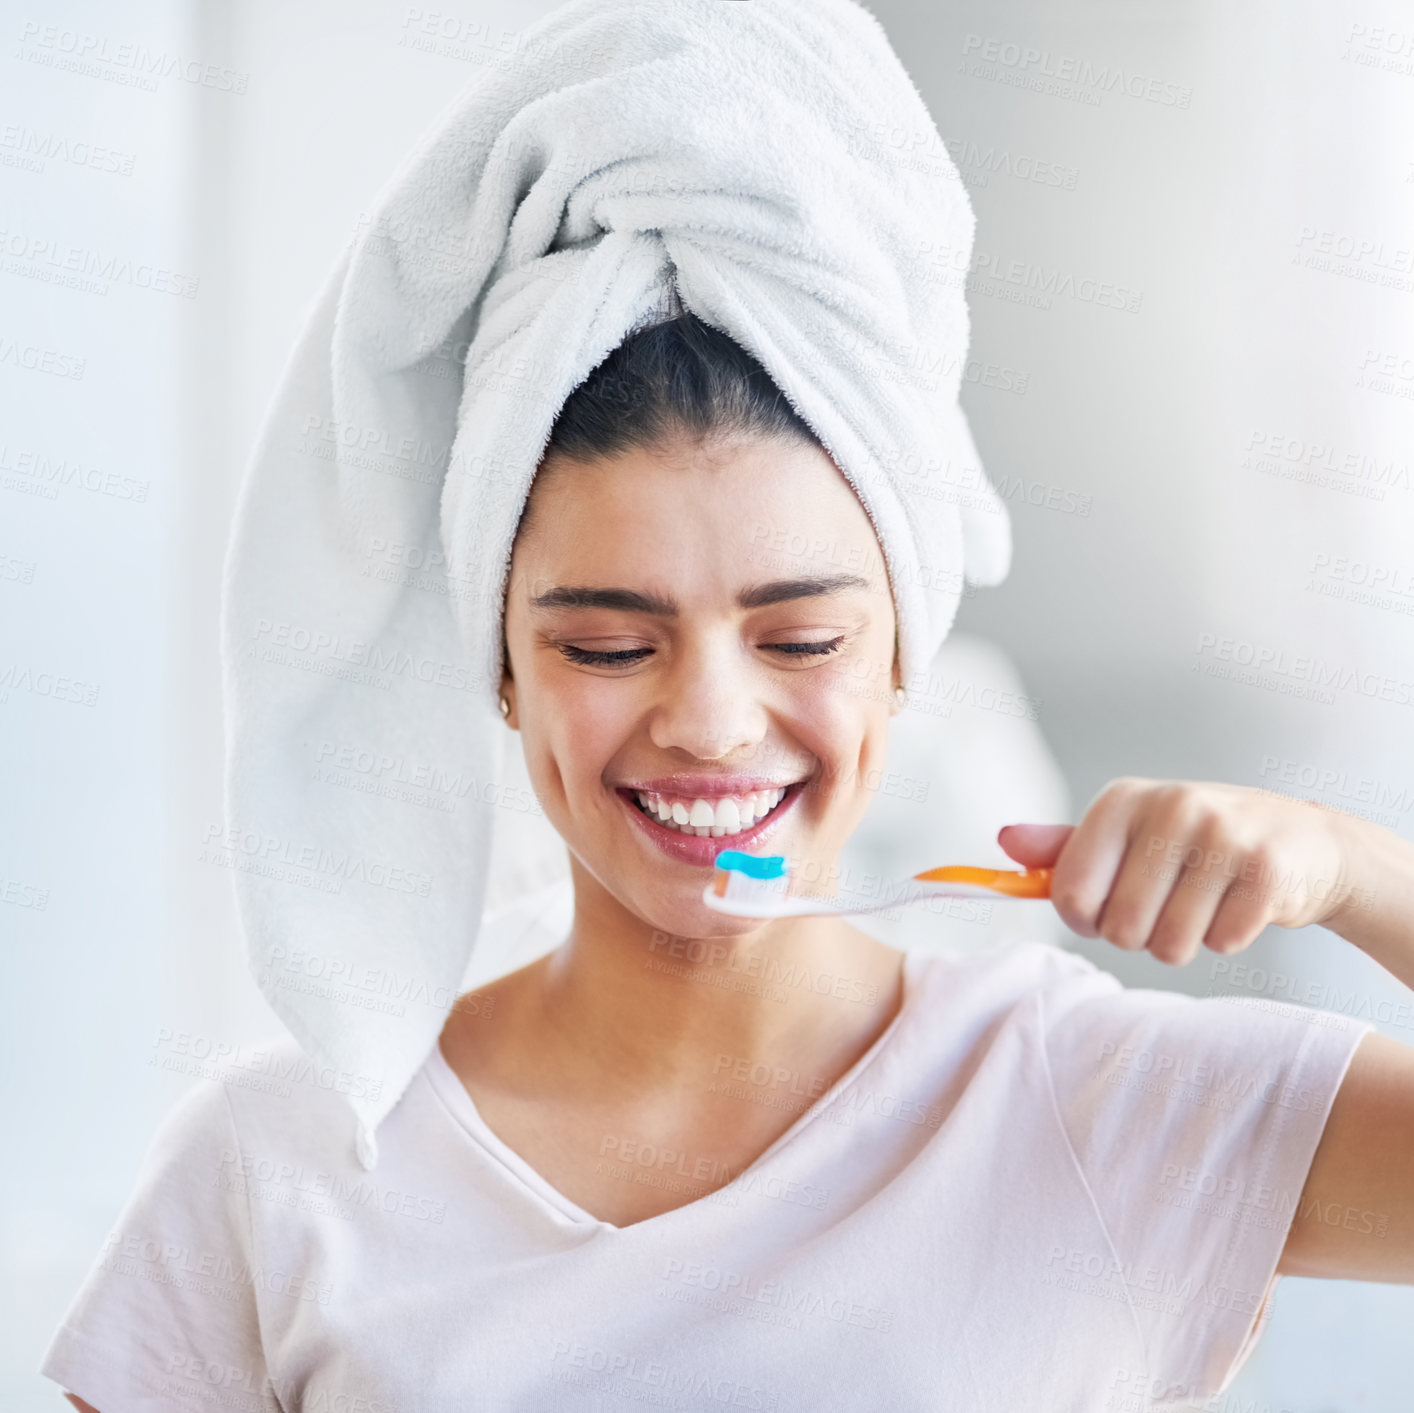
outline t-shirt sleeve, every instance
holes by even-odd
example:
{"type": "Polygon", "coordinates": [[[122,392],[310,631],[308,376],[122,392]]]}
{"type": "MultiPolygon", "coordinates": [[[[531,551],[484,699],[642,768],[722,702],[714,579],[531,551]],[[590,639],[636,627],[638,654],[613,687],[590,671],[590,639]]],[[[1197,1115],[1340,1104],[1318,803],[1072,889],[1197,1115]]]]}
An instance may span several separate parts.
{"type": "Polygon", "coordinates": [[[248,1198],[235,1174],[238,1140],[225,1085],[203,1080],[182,1096],[161,1121],[144,1157],[135,1186],[44,1356],[39,1372],[105,1413],[153,1413],[221,1407],[231,1413],[281,1413],[282,1405],[270,1385],[261,1337],[253,1269],[248,1198]]]}
{"type": "MultiPolygon", "coordinates": [[[[1265,1329],[1277,1266],[1294,1216],[1310,1204],[1301,1192],[1334,1099],[1358,1044],[1374,1025],[1332,1012],[1252,998],[1196,998],[1153,989],[1127,988],[1083,958],[1068,954],[1075,966],[1063,982],[1042,992],[1044,1051],[1058,1114],[1112,1247],[1105,1253],[1073,1253],[1076,1279],[1098,1279],[1128,1298],[1143,1334],[1148,1368],[1133,1374],[1154,1405],[1191,1402],[1225,1391],[1265,1329]]],[[[1361,1213],[1355,1225],[1376,1237],[1377,1214],[1361,1213]]]]}

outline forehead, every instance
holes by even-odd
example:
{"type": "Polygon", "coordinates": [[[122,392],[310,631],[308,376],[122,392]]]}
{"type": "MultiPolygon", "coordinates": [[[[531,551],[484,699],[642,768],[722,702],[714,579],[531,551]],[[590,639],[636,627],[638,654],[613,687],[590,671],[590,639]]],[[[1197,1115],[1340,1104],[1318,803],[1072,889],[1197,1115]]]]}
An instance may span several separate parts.
{"type": "Polygon", "coordinates": [[[681,575],[710,566],[725,574],[765,577],[773,570],[822,574],[847,570],[883,586],[887,579],[881,550],[871,522],[855,492],[828,454],[811,444],[756,439],[701,447],[680,443],[661,450],[637,448],[589,464],[555,461],[540,473],[532,490],[533,513],[524,546],[518,540],[516,555],[548,572],[584,577],[633,564],[667,575],[681,575]]]}

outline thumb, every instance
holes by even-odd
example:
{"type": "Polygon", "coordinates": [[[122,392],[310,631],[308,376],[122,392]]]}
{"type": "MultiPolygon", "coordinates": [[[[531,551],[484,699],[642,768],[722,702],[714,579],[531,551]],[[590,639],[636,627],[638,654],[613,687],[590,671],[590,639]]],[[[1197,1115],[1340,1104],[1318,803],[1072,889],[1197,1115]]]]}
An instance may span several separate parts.
{"type": "Polygon", "coordinates": [[[999,831],[998,842],[1009,857],[1029,868],[1049,867],[1054,865],[1064,845],[1074,830],[1074,825],[1027,824],[1008,824],[999,831]]]}

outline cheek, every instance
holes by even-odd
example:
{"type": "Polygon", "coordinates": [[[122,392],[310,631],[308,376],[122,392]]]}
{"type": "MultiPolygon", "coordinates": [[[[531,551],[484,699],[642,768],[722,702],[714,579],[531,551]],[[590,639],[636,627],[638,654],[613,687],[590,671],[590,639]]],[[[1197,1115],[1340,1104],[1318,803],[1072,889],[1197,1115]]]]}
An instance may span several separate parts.
{"type": "Polygon", "coordinates": [[[891,640],[885,640],[876,625],[867,630],[852,651],[847,648],[845,654],[832,660],[829,671],[831,676],[839,685],[838,690],[851,694],[855,700],[878,701],[892,688],[893,650],[891,640]]]}
{"type": "Polygon", "coordinates": [[[870,740],[887,731],[892,685],[887,675],[881,676],[871,668],[866,672],[863,664],[857,672],[846,669],[830,677],[802,705],[801,716],[822,741],[829,743],[832,754],[856,757],[870,740]]]}
{"type": "Polygon", "coordinates": [[[572,800],[604,794],[603,777],[612,760],[622,747],[625,726],[617,713],[594,691],[550,692],[537,685],[535,711],[521,720],[521,742],[531,779],[548,812],[552,805],[564,812],[572,800]]]}
{"type": "Polygon", "coordinates": [[[814,808],[834,814],[861,814],[872,795],[867,782],[882,773],[888,745],[888,707],[883,703],[871,699],[869,687],[843,681],[820,693],[792,721],[798,741],[821,762],[824,789],[814,808]]]}

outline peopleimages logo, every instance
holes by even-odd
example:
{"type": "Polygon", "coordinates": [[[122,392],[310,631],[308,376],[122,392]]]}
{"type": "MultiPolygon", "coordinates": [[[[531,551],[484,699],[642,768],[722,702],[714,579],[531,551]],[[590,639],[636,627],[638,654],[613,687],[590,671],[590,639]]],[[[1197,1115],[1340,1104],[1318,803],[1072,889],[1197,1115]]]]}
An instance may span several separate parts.
{"type": "Polygon", "coordinates": [[[1107,92],[1181,109],[1190,108],[1193,88],[1161,80],[1116,64],[1096,64],[1088,59],[969,33],[963,43],[963,73],[975,77],[991,78],[1052,92],[1046,81],[1061,88],[1058,96],[1076,96],[1093,105],[1107,92]]]}
{"type": "Polygon", "coordinates": [[[331,1200],[344,1205],[439,1224],[444,1223],[446,1202],[381,1185],[378,1181],[360,1175],[350,1176],[332,1171],[307,1169],[304,1164],[223,1147],[217,1164],[218,1170],[254,1183],[272,1185],[331,1200]]]}
{"type": "Polygon", "coordinates": [[[1260,774],[1263,779],[1273,775],[1282,783],[1293,784],[1318,793],[1335,795],[1345,800],[1370,804],[1402,814],[1414,806],[1414,794],[1408,785],[1398,786],[1366,776],[1352,776],[1350,772],[1267,754],[1263,756],[1260,774]]]}
{"type": "MultiPolygon", "coordinates": [[[[1195,668],[1214,667],[1229,663],[1251,671],[1260,686],[1281,681],[1286,685],[1297,684],[1325,691],[1328,698],[1331,690],[1349,691],[1402,706],[1414,705],[1414,682],[1356,668],[1326,662],[1322,657],[1305,654],[1289,655],[1284,649],[1202,631],[1197,642],[1195,668]]],[[[1226,675],[1220,671],[1208,675],[1226,675]]]]}
{"type": "Polygon", "coordinates": [[[24,692],[38,697],[90,707],[96,706],[102,685],[78,680],[46,670],[35,671],[31,665],[12,662],[0,666],[0,706],[9,702],[11,692],[24,692]]]}
{"type": "Polygon", "coordinates": [[[316,627],[261,618],[251,633],[248,654],[270,664],[331,675],[344,675],[344,671],[363,672],[371,685],[387,686],[387,679],[397,676],[435,686],[467,691],[479,690],[483,682],[468,666],[415,655],[401,647],[381,645],[316,627]]]}
{"type": "Polygon", "coordinates": [[[134,154],[84,140],[77,140],[49,131],[37,131],[25,125],[12,123],[0,126],[0,160],[5,160],[7,165],[18,165],[41,173],[50,159],[74,166],[127,176],[132,174],[136,159],[134,154]]]}
{"type": "Polygon", "coordinates": [[[249,859],[271,868],[282,867],[339,882],[358,882],[393,891],[429,896],[432,882],[431,874],[378,860],[371,860],[345,849],[329,848],[317,843],[302,843],[241,825],[213,823],[208,826],[203,843],[203,860],[218,863],[232,859],[249,859]]]}
{"type": "Polygon", "coordinates": [[[1142,1049],[1105,1040],[1099,1047],[1097,1069],[1138,1073],[1169,1084],[1188,1085],[1231,1099],[1256,1098],[1264,1103],[1305,1112],[1319,1112],[1325,1107],[1327,1097],[1323,1092],[1279,1082],[1241,1069],[1233,1070],[1208,1062],[1194,1062],[1191,1056],[1142,1049]]]}
{"type": "Polygon", "coordinates": [[[0,229],[0,256],[5,259],[5,272],[62,284],[75,284],[92,292],[106,294],[111,283],[126,284],[136,288],[194,299],[199,291],[200,277],[172,271],[150,262],[130,260],[108,252],[70,244],[63,240],[10,229],[0,229]]]}
{"type": "Polygon", "coordinates": [[[732,1378],[664,1363],[635,1352],[593,1347],[556,1338],[550,1363],[558,1381],[580,1385],[602,1393],[670,1406],[704,1408],[714,1403],[769,1413],[779,1407],[779,1395],[768,1387],[744,1383],[732,1378]],[[647,1393],[649,1389],[662,1391],[656,1397],[647,1393]]]}
{"type": "MultiPolygon", "coordinates": [[[[457,992],[450,986],[388,968],[371,968],[343,957],[323,955],[301,949],[292,951],[277,943],[270,949],[260,979],[263,984],[271,982],[277,985],[285,978],[303,978],[325,983],[352,992],[369,994],[395,1002],[425,1004],[439,1011],[448,1011],[457,1002],[457,992]]],[[[469,1012],[489,1012],[494,1006],[494,997],[469,998],[463,1009],[469,1012]]]]}
{"type": "Polygon", "coordinates": [[[894,1312],[885,1308],[868,1306],[859,1301],[810,1287],[798,1286],[779,1278],[764,1280],[755,1274],[668,1258],[660,1275],[662,1279],[675,1285],[718,1294],[733,1302],[771,1306],[796,1317],[815,1316],[864,1329],[885,1332],[892,1329],[895,1317],[894,1312]]]}
{"type": "Polygon", "coordinates": [[[148,1064],[156,1068],[183,1068],[165,1061],[178,1061],[188,1066],[185,1072],[228,1082],[231,1075],[242,1074],[258,1076],[282,1088],[281,1097],[287,1097],[292,1084],[313,1085],[328,1091],[377,1102],[382,1092],[382,1078],[339,1070],[317,1063],[303,1052],[285,1058],[271,1050],[215,1039],[200,1034],[159,1027],[148,1064]]]}
{"type": "Polygon", "coordinates": [[[1289,479],[1352,491],[1372,499],[1383,499],[1386,490],[1392,488],[1410,490],[1411,482],[1408,462],[1397,457],[1342,450],[1327,443],[1278,431],[1254,428],[1249,435],[1241,463],[1242,468],[1289,479]]]}
{"type": "Polygon", "coordinates": [[[57,377],[83,380],[87,359],[78,358],[59,349],[48,348],[33,344],[21,344],[0,334],[0,366],[7,365],[31,371],[44,373],[57,377]]]}
{"type": "Polygon", "coordinates": [[[281,1267],[251,1266],[245,1259],[226,1252],[203,1251],[171,1241],[160,1241],[140,1233],[112,1231],[107,1238],[100,1256],[103,1267],[124,1274],[139,1275],[156,1282],[203,1293],[225,1285],[228,1296],[248,1289],[329,1305],[334,1286],[311,1275],[301,1275],[281,1267]]]}
{"type": "Polygon", "coordinates": [[[21,24],[20,43],[31,48],[17,50],[15,57],[57,68],[128,83],[155,92],[157,79],[172,78],[200,86],[237,94],[246,93],[250,75],[133,42],[114,42],[107,36],[26,20],[21,24]]]}
{"type": "Polygon", "coordinates": [[[137,502],[147,502],[151,484],[110,470],[104,471],[96,467],[87,467],[69,458],[57,459],[42,452],[18,449],[0,442],[0,472],[26,478],[26,483],[38,491],[50,493],[45,498],[56,498],[59,487],[72,487],[116,499],[137,502]]]}

